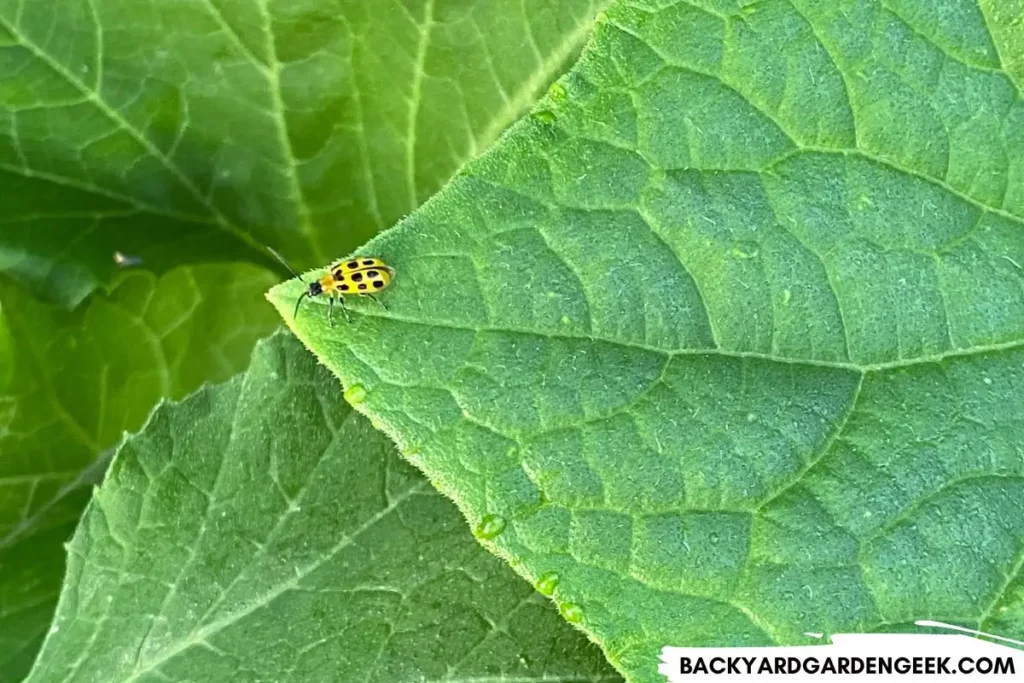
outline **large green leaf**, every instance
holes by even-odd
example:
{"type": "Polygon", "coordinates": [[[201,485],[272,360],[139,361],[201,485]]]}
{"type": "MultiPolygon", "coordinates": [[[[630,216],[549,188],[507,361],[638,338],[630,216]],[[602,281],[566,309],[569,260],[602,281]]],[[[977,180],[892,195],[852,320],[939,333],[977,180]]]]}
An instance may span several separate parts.
{"type": "Polygon", "coordinates": [[[344,402],[336,380],[292,337],[281,334],[258,345],[249,371],[220,386],[208,387],[178,405],[163,404],[140,434],[128,438],[119,448],[105,482],[94,497],[71,544],[68,577],[55,621],[29,682],[259,681],[361,681],[394,683],[432,681],[598,682],[620,680],[602,659],[599,651],[565,624],[541,596],[473,541],[457,512],[417,471],[399,458],[392,445],[344,402]]]}
{"type": "Polygon", "coordinates": [[[274,275],[250,265],[209,265],[175,269],[160,277],[141,272],[132,274],[108,296],[96,297],[75,313],[36,301],[9,283],[0,285],[0,682],[16,681],[27,671],[52,615],[63,572],[63,547],[91,492],[91,486],[102,477],[106,454],[121,438],[124,431],[138,428],[162,396],[182,397],[209,379],[225,379],[244,367],[254,342],[276,327],[276,315],[258,294],[274,281],[274,275]]]}
{"type": "Polygon", "coordinates": [[[485,148],[563,68],[580,43],[603,0],[537,0],[501,3],[488,0],[304,0],[296,1],[154,0],[141,9],[118,0],[0,1],[0,186],[6,190],[0,214],[0,267],[67,303],[78,303],[95,285],[115,277],[114,252],[141,258],[153,269],[211,259],[260,258],[257,245],[271,244],[302,265],[316,265],[350,249],[419,205],[468,158],[485,148]]]}
{"type": "Polygon", "coordinates": [[[612,662],[636,681],[656,681],[657,652],[664,645],[807,643],[806,633],[904,628],[921,617],[961,623],[1021,639],[1024,634],[1024,158],[1024,106],[1020,97],[1023,24],[993,1],[668,1],[613,3],[580,63],[521,124],[417,213],[360,251],[384,256],[398,271],[394,286],[382,296],[389,310],[352,300],[353,324],[326,325],[327,306],[315,300],[291,319],[300,282],[282,284],[269,295],[298,334],[345,383],[351,396],[461,508],[482,540],[530,580],[554,584],[563,613],[601,643],[612,662]]]}
{"type": "Polygon", "coordinates": [[[115,260],[116,253],[158,275],[179,263],[268,259],[260,245],[272,243],[300,263],[319,262],[356,244],[416,206],[528,105],[574,52],[602,0],[514,4],[471,1],[255,3],[157,0],[140,11],[115,0],[30,3],[0,1],[0,269],[41,295],[73,308],[101,284],[118,290],[71,317],[39,307],[5,286],[3,325],[24,306],[13,347],[0,354],[0,390],[0,681],[18,680],[47,624],[61,570],[60,547],[103,465],[80,469],[113,444],[123,428],[134,429],[161,396],[180,396],[208,379],[224,378],[246,358],[252,341],[271,326],[254,293],[270,285],[266,277],[217,280],[210,269],[199,293],[182,270],[148,286],[115,260]],[[189,315],[179,308],[200,299],[199,316],[162,341],[169,358],[153,362],[160,341],[132,316],[141,303],[139,287],[155,287],[157,316],[189,315]],[[123,296],[134,299],[124,316],[109,304],[123,296]]]}

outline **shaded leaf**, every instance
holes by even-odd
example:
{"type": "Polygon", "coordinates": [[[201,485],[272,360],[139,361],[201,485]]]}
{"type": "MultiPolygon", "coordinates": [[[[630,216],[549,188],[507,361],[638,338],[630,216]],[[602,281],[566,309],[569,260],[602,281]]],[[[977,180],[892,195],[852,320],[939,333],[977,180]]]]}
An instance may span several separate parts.
{"type": "Polygon", "coordinates": [[[141,258],[156,272],[176,263],[265,258],[258,245],[276,246],[299,265],[317,265],[345,252],[413,209],[447,180],[463,162],[491,143],[557,73],[577,48],[602,0],[535,0],[525,3],[497,3],[479,0],[245,2],[156,0],[140,15],[117,0],[65,0],[27,5],[19,0],[0,2],[0,164],[0,185],[12,190],[0,211],[0,267],[68,305],[81,301],[94,287],[115,277],[114,252],[141,258]]]}
{"type": "Polygon", "coordinates": [[[509,135],[406,221],[361,250],[380,255],[398,270],[394,285],[381,295],[390,311],[352,300],[353,324],[327,327],[325,306],[313,302],[292,320],[299,282],[282,284],[269,295],[298,334],[362,401],[360,405],[461,508],[484,542],[528,579],[560,576],[555,599],[633,681],[657,681],[657,653],[663,645],[806,643],[806,633],[904,629],[920,618],[954,622],[1019,639],[1024,635],[1024,465],[1020,418],[1024,411],[1024,119],[1017,67],[1002,63],[1024,29],[988,2],[860,2],[853,6],[797,0],[738,3],[613,3],[580,63],[509,135]]]}
{"type": "Polygon", "coordinates": [[[597,682],[619,680],[592,645],[561,621],[554,610],[524,582],[472,540],[455,508],[398,456],[390,442],[344,403],[337,382],[293,337],[279,335],[258,345],[249,371],[220,386],[207,387],[180,404],[160,406],[141,433],[123,442],[70,547],[69,573],[54,626],[29,681],[192,681],[439,681],[597,682]]]}
{"type": "MultiPolygon", "coordinates": [[[[0,550],[0,682],[15,683],[26,676],[50,627],[64,571],[64,545],[74,531],[75,521],[58,525],[40,533],[26,536],[0,550]]],[[[79,509],[85,506],[88,488],[82,490],[78,501],[79,509]]]]}
{"type": "Polygon", "coordinates": [[[256,340],[274,330],[276,317],[259,293],[275,280],[273,275],[252,265],[209,265],[175,269],[160,277],[143,272],[133,273],[109,295],[93,297],[86,306],[72,313],[36,301],[9,283],[0,284],[0,634],[0,681],[16,681],[24,674],[51,616],[63,572],[63,541],[67,539],[106,464],[104,456],[120,440],[124,431],[138,429],[162,396],[182,397],[209,379],[225,379],[243,366],[256,340]]]}

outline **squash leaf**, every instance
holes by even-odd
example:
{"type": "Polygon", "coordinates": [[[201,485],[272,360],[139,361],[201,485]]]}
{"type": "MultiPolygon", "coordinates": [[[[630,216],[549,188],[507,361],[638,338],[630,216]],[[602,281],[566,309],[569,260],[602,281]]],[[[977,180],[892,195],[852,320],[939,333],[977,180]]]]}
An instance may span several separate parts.
{"type": "Polygon", "coordinates": [[[358,404],[461,509],[481,541],[531,581],[552,583],[561,612],[600,643],[613,664],[635,681],[657,682],[657,654],[663,645],[744,645],[815,642],[804,634],[903,629],[919,619],[940,619],[1020,639],[1024,636],[1024,430],[1024,110],[1020,53],[1024,27],[1004,4],[990,1],[820,3],[809,0],[620,2],[612,3],[579,63],[517,127],[415,214],[359,251],[384,257],[398,272],[393,286],[380,297],[389,310],[349,297],[353,323],[328,326],[325,302],[315,300],[291,317],[300,282],[281,284],[269,295],[298,336],[341,378],[358,404]]]}
{"type": "Polygon", "coordinates": [[[548,603],[469,536],[456,509],[395,452],[393,445],[344,402],[337,381],[290,335],[280,334],[257,345],[249,370],[220,386],[207,386],[180,404],[162,404],[142,431],[119,446],[105,482],[92,500],[71,543],[68,576],[54,623],[29,683],[72,680],[101,683],[156,681],[214,682],[263,680],[283,683],[332,680],[380,682],[513,680],[525,683],[594,683],[620,681],[593,645],[562,622],[548,603]]]}

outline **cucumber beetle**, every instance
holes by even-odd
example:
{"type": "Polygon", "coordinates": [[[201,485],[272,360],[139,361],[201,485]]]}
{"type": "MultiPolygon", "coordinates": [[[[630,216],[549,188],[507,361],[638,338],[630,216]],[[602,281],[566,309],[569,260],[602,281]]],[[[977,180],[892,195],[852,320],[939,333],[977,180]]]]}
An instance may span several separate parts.
{"type": "Polygon", "coordinates": [[[347,322],[352,322],[344,301],[345,295],[367,296],[388,311],[387,306],[373,295],[387,288],[392,282],[395,276],[395,269],[384,263],[381,259],[373,257],[356,257],[334,264],[327,274],[309,283],[293,270],[280,254],[268,247],[269,251],[299,279],[307,285],[307,289],[297,300],[293,317],[297,316],[302,301],[306,298],[315,298],[326,294],[330,304],[328,318],[333,328],[333,312],[335,301],[339,302],[347,322]]]}

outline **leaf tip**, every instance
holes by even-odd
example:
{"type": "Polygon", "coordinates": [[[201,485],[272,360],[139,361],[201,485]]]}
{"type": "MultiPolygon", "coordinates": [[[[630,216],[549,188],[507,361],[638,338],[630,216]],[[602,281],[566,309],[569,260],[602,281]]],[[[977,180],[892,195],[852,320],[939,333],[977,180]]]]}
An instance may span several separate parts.
{"type": "Polygon", "coordinates": [[[295,284],[299,280],[287,280],[270,288],[265,294],[266,299],[272,304],[284,320],[290,324],[293,320],[293,313],[295,302],[299,294],[297,293],[295,284]]]}

